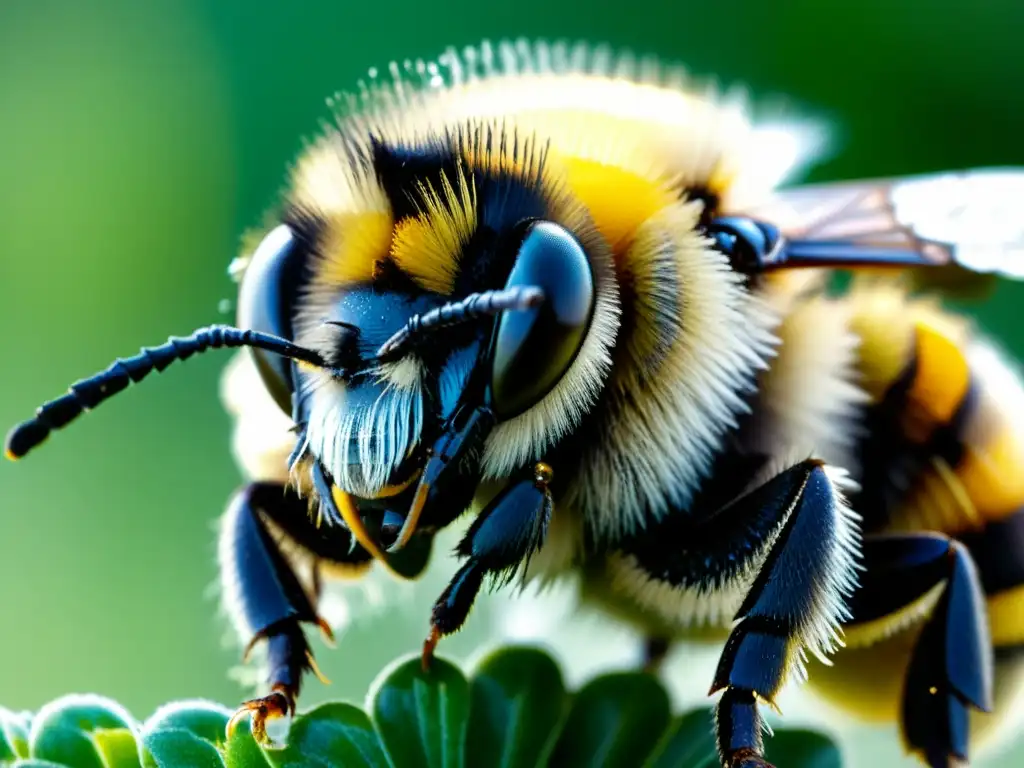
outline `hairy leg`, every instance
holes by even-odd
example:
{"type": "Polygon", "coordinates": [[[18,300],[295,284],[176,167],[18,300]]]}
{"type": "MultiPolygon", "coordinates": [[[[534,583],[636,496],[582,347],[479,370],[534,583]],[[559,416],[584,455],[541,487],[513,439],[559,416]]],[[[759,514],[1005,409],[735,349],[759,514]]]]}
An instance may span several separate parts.
{"type": "Polygon", "coordinates": [[[855,564],[859,549],[859,531],[832,478],[820,462],[806,461],[780,473],[730,505],[749,510],[749,515],[777,515],[780,523],[769,542],[766,556],[735,618],[739,620],[727,640],[710,692],[724,691],[716,710],[717,741],[722,764],[728,768],[764,768],[763,723],[758,706],[760,702],[773,706],[776,695],[791,673],[803,674],[803,660],[807,652],[825,656],[835,648],[838,623],[847,616],[845,602],[855,585],[855,564]]]}
{"type": "Polygon", "coordinates": [[[517,570],[542,545],[552,510],[552,501],[548,486],[551,479],[551,470],[547,465],[538,463],[532,470],[531,476],[511,485],[501,493],[478,516],[457,548],[457,552],[466,559],[433,607],[430,630],[423,649],[423,666],[428,669],[439,639],[460,629],[467,618],[485,577],[512,578],[517,570]]]}
{"type": "Polygon", "coordinates": [[[309,670],[319,675],[301,624],[317,625],[330,638],[330,630],[315,609],[318,576],[314,576],[314,587],[306,590],[274,534],[274,527],[287,535],[294,546],[316,557],[332,559],[345,558],[354,565],[368,562],[369,555],[351,544],[348,532],[342,528],[318,528],[308,515],[306,502],[281,485],[254,483],[242,488],[233,498],[221,521],[219,549],[222,589],[226,607],[246,645],[246,655],[261,641],[267,642],[268,679],[269,695],[244,703],[229,727],[233,728],[239,719],[251,711],[253,718],[253,733],[261,740],[266,739],[266,724],[269,719],[293,714],[304,676],[309,670]]]}

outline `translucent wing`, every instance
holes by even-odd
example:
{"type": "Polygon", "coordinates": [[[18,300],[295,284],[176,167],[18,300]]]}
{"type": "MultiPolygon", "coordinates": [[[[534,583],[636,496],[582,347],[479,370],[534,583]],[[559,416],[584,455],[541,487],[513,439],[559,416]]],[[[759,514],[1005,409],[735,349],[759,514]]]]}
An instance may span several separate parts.
{"type": "Polygon", "coordinates": [[[808,185],[781,190],[768,204],[746,214],[777,226],[788,241],[801,244],[801,251],[810,252],[810,244],[846,243],[866,253],[905,251],[918,254],[924,264],[956,266],[976,273],[995,274],[1024,280],[1024,168],[974,170],[896,178],[808,185]]]}

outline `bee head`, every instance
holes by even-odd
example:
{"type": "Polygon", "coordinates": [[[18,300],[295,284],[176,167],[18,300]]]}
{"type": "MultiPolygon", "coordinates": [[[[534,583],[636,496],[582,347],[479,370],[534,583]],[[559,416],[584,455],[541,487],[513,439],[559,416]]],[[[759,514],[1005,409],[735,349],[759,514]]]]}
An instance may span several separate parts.
{"type": "Polygon", "coordinates": [[[481,479],[486,443],[495,430],[531,410],[557,387],[581,352],[595,313],[595,282],[592,266],[582,243],[569,229],[553,221],[533,218],[518,222],[494,242],[493,250],[505,252],[511,265],[499,287],[448,297],[402,285],[401,279],[382,280],[344,290],[331,305],[329,313],[303,340],[329,363],[329,367],[296,366],[295,421],[304,430],[292,464],[299,469],[315,462],[333,496],[346,496],[337,504],[340,515],[368,550],[398,552],[417,534],[429,535],[466,509],[481,479]]]}

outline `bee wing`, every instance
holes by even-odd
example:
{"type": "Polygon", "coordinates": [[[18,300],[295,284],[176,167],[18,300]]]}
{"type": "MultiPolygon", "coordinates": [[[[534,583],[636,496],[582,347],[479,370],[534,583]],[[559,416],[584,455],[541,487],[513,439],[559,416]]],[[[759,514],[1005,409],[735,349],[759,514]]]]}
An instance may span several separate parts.
{"type": "Polygon", "coordinates": [[[1024,280],[1024,168],[974,170],[896,178],[805,185],[779,191],[768,204],[749,214],[778,226],[797,258],[778,264],[800,265],[802,253],[810,258],[818,245],[820,255],[813,259],[815,266],[950,266],[975,273],[999,275],[1024,280]]]}

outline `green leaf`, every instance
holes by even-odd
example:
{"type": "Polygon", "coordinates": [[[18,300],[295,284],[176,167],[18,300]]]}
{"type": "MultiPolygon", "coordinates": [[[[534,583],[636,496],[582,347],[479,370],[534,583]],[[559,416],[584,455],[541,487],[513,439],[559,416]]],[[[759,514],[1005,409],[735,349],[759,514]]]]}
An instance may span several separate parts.
{"type": "Polygon", "coordinates": [[[645,768],[718,768],[718,758],[714,734],[714,722],[713,713],[710,709],[702,708],[687,713],[677,718],[672,724],[645,768]]]}
{"type": "Polygon", "coordinates": [[[145,736],[144,743],[146,755],[146,765],[158,768],[224,768],[224,763],[216,747],[208,741],[185,729],[168,729],[151,732],[145,736]]]}
{"type": "Polygon", "coordinates": [[[225,748],[224,757],[227,768],[267,768],[271,765],[265,753],[256,742],[251,733],[251,726],[244,727],[240,725],[234,731],[225,748]]]}
{"type": "Polygon", "coordinates": [[[542,764],[554,745],[557,729],[567,713],[569,701],[559,668],[550,656],[539,650],[526,648],[511,648],[497,651],[484,659],[476,669],[471,682],[471,705],[465,754],[467,766],[492,766],[496,768],[532,768],[542,764]]]}
{"type": "Polygon", "coordinates": [[[219,748],[223,748],[226,741],[226,726],[232,715],[231,711],[222,705],[204,700],[187,700],[168,704],[161,707],[145,722],[142,728],[143,740],[149,734],[163,730],[182,730],[187,731],[219,748]]]}
{"type": "Polygon", "coordinates": [[[435,658],[429,673],[422,670],[420,660],[418,656],[400,662],[384,672],[371,695],[373,719],[393,768],[463,768],[463,748],[469,711],[469,684],[459,669],[443,658],[435,658]]]}
{"type": "MultiPolygon", "coordinates": [[[[82,768],[107,768],[108,762],[103,751],[104,744],[120,753],[122,738],[112,736],[106,739],[96,739],[97,731],[127,731],[133,735],[138,727],[131,717],[121,706],[109,699],[93,695],[68,695],[43,707],[33,721],[29,737],[29,752],[32,757],[82,768]]],[[[137,760],[130,765],[138,766],[137,760]]]]}
{"type": "Polygon", "coordinates": [[[105,768],[102,760],[90,736],[78,729],[56,726],[47,728],[32,742],[30,750],[33,758],[40,758],[81,768],[105,768]]]}
{"type": "Polygon", "coordinates": [[[388,762],[369,717],[355,706],[341,703],[330,703],[318,707],[296,720],[289,735],[289,746],[283,750],[269,750],[265,753],[271,764],[280,768],[291,768],[344,766],[354,768],[388,768],[388,762]]]}
{"type": "Polygon", "coordinates": [[[188,700],[168,704],[158,709],[143,725],[140,739],[146,768],[171,768],[175,766],[191,764],[180,760],[185,759],[196,761],[197,766],[215,766],[219,768],[225,764],[219,754],[226,741],[226,726],[231,714],[230,710],[218,704],[203,700],[188,700]]]}
{"type": "Polygon", "coordinates": [[[766,759],[771,763],[781,767],[806,768],[842,768],[842,758],[839,748],[830,738],[819,732],[803,729],[776,730],[774,737],[766,738],[765,751],[766,759]]]}
{"type": "MultiPolygon", "coordinates": [[[[32,768],[403,768],[582,768],[642,766],[646,768],[718,768],[711,710],[702,708],[671,719],[668,695],[656,678],[635,672],[599,676],[574,695],[567,692],[559,666],[545,652],[532,648],[506,648],[485,656],[468,680],[453,664],[438,658],[428,674],[421,670],[419,657],[403,658],[378,675],[366,704],[373,716],[348,703],[328,703],[296,716],[283,748],[263,748],[255,742],[249,726],[235,728],[229,741],[225,737],[231,709],[204,700],[178,701],[159,708],[141,727],[120,705],[98,696],[68,696],[44,706],[36,716],[0,709],[0,766],[32,768]]],[[[841,752],[828,736],[813,731],[780,729],[766,743],[766,759],[782,768],[841,768],[841,752]]]]}
{"type": "Polygon", "coordinates": [[[139,768],[141,766],[135,732],[127,729],[97,729],[92,735],[98,751],[107,768],[139,768]]]}
{"type": "Polygon", "coordinates": [[[641,765],[653,751],[670,720],[670,707],[667,692],[652,676],[639,673],[617,673],[600,677],[588,684],[577,694],[551,759],[551,764],[566,768],[612,768],[619,766],[630,768],[641,765]]]}
{"type": "Polygon", "coordinates": [[[15,713],[0,707],[0,761],[11,761],[17,758],[27,758],[29,754],[29,736],[31,725],[31,715],[27,713],[15,713]]]}

